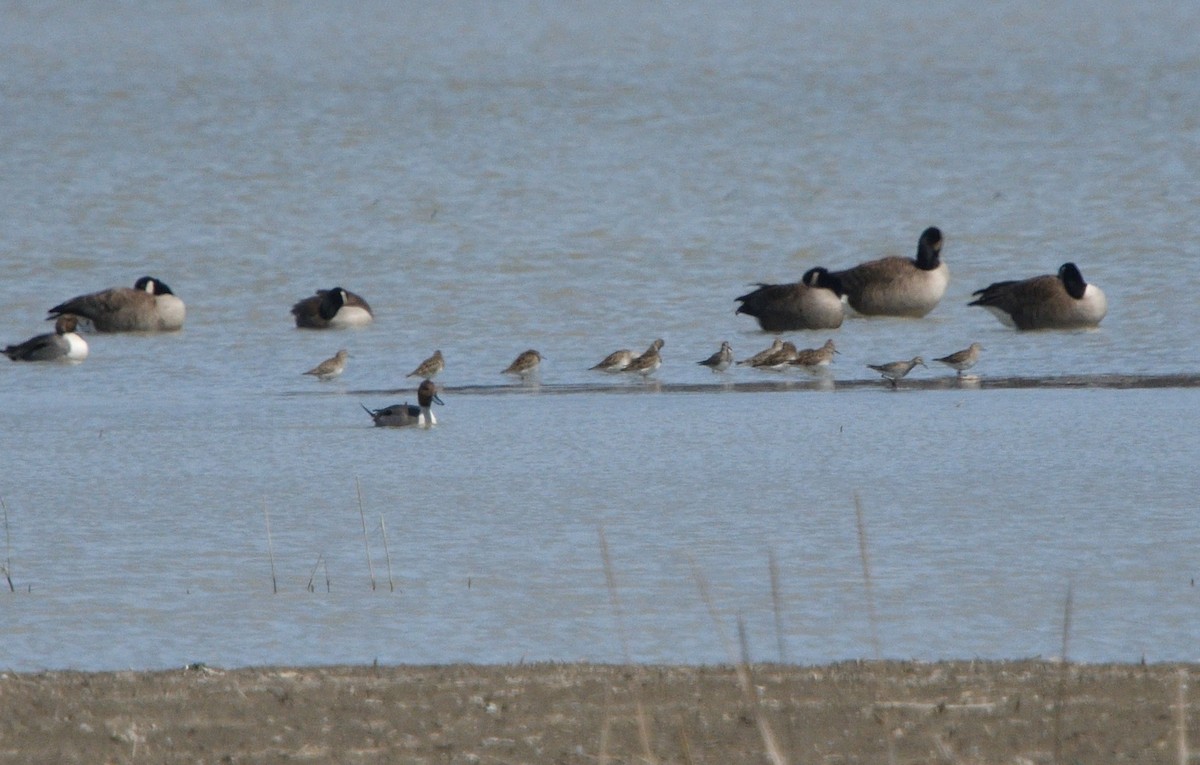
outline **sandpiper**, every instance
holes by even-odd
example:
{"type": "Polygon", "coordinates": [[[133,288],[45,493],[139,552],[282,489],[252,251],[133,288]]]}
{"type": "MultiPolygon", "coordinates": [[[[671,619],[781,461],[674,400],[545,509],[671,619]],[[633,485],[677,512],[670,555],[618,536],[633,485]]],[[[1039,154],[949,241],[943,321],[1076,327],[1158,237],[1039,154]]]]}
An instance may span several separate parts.
{"type": "Polygon", "coordinates": [[[55,324],[55,332],[37,335],[22,343],[8,346],[1,351],[13,361],[62,361],[77,362],[82,361],[87,357],[89,349],[86,342],[77,332],[78,318],[72,314],[63,314],[57,317],[55,324]]]}
{"type": "Polygon", "coordinates": [[[961,350],[940,358],[936,358],[935,361],[942,363],[956,370],[958,377],[962,377],[965,371],[969,369],[975,365],[979,359],[980,353],[983,348],[981,344],[977,342],[972,342],[968,348],[961,350]]]}
{"type": "Polygon", "coordinates": [[[1043,275],[1023,280],[996,282],[972,294],[977,298],[968,305],[984,307],[994,314],[1003,324],[1021,330],[1090,328],[1098,325],[1107,313],[1106,296],[1100,288],[1086,282],[1075,263],[1067,262],[1060,267],[1056,275],[1043,275]]]}
{"type": "Polygon", "coordinates": [[[644,353],[632,360],[622,371],[639,374],[645,377],[653,373],[661,364],[660,350],[665,344],[661,338],[653,341],[644,353]]]}
{"type": "Polygon", "coordinates": [[[405,377],[412,377],[433,378],[443,370],[445,366],[444,359],[442,353],[439,348],[405,377]]]}
{"type": "Polygon", "coordinates": [[[334,356],[323,361],[315,367],[302,374],[315,376],[319,381],[326,381],[334,379],[343,373],[345,369],[347,359],[349,356],[347,349],[339,349],[334,356]]]}
{"type": "Polygon", "coordinates": [[[804,367],[811,370],[831,364],[834,354],[841,353],[836,349],[833,339],[828,339],[822,347],[815,349],[804,349],[798,352],[795,357],[790,363],[794,366],[804,367]]]}
{"type": "Polygon", "coordinates": [[[878,372],[885,378],[889,380],[892,388],[898,387],[898,381],[905,376],[917,365],[926,366],[923,360],[919,355],[908,361],[897,361],[879,365],[869,364],[868,367],[878,372]]]}
{"type": "Polygon", "coordinates": [[[757,361],[753,366],[758,369],[763,369],[778,370],[791,363],[796,357],[798,352],[795,344],[790,341],[783,341],[778,349],[773,351],[757,361]]]}
{"type": "Polygon", "coordinates": [[[590,368],[590,370],[600,371],[610,373],[615,373],[624,370],[635,357],[635,354],[630,349],[621,349],[611,353],[598,363],[590,368]]]}
{"type": "Polygon", "coordinates": [[[175,331],[182,328],[186,313],[185,305],[166,284],[153,277],[143,276],[137,280],[133,288],[117,287],[72,298],[50,309],[51,319],[64,314],[72,314],[89,323],[96,332],[148,332],[175,331]]]}
{"type": "Polygon", "coordinates": [[[696,363],[711,368],[713,372],[724,372],[730,367],[733,361],[733,352],[729,341],[723,341],[719,349],[706,359],[696,363]]]}
{"type": "Polygon", "coordinates": [[[771,346],[755,354],[750,357],[737,362],[738,365],[755,366],[770,355],[783,349],[784,345],[782,338],[776,337],[771,346]]]}
{"type": "Polygon", "coordinates": [[[363,407],[372,418],[377,427],[397,427],[414,426],[425,429],[432,427],[438,423],[431,409],[431,403],[444,404],[438,395],[439,389],[431,380],[426,379],[419,386],[417,390],[418,405],[414,406],[406,403],[393,405],[381,409],[373,410],[363,407]]]}
{"type": "Polygon", "coordinates": [[[851,307],[860,314],[908,317],[923,317],[936,307],[946,290],[949,280],[949,270],[940,258],[943,241],[942,231],[935,227],[929,227],[923,231],[919,238],[916,258],[892,256],[866,262],[845,270],[832,272],[830,276],[839,282],[851,307]]]}
{"type": "Polygon", "coordinates": [[[530,349],[519,354],[515,359],[507,368],[503,370],[502,374],[510,374],[518,376],[523,379],[535,373],[544,357],[536,350],[530,349]]]}

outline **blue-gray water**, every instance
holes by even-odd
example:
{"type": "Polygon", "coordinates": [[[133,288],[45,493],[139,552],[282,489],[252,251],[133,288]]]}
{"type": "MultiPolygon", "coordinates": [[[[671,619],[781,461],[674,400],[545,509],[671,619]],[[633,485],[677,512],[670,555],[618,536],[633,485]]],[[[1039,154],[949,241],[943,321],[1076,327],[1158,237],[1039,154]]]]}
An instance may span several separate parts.
{"type": "Polygon", "coordinates": [[[1198,372],[1196,244],[1200,237],[1200,9],[1189,3],[1000,3],[634,3],[618,8],[532,3],[6,3],[0,7],[0,256],[5,344],[46,330],[45,309],[72,295],[158,275],[189,304],[186,330],[171,336],[89,336],[93,355],[79,366],[4,365],[0,489],[8,519],[5,556],[17,592],[4,595],[0,666],[18,669],[291,663],[567,660],[727,661],[721,635],[745,619],[752,657],[806,662],[876,655],[925,658],[1057,656],[1068,588],[1073,590],[1069,652],[1077,660],[1196,660],[1200,593],[1193,587],[1200,537],[1198,390],[848,390],[872,362],[946,354],[978,339],[987,349],[975,372],[987,378],[1198,372]],[[732,303],[749,282],[793,280],[812,265],[844,266],[886,254],[911,254],[925,225],[943,228],[952,282],[943,303],[923,321],[853,319],[834,332],[789,335],[802,347],[837,340],[832,392],[795,388],[749,392],[740,384],[782,377],[738,368],[722,379],[695,364],[727,338],[741,358],[771,342],[732,303]],[[1068,259],[1108,293],[1110,314],[1094,332],[1017,334],[965,302],[990,281],[1051,272],[1068,259]],[[440,427],[429,432],[375,430],[361,409],[413,397],[405,374],[437,347],[448,359],[440,427]],[[378,315],[370,328],[333,333],[294,330],[287,310],[297,298],[336,283],[366,295],[378,315]],[[586,371],[612,349],[644,345],[665,338],[662,390],[586,371]],[[531,346],[547,355],[539,387],[489,392],[512,357],[531,346]],[[299,374],[343,346],[353,354],[345,376],[325,385],[299,374]],[[865,587],[854,500],[860,498],[872,577],[865,587]],[[377,588],[372,591],[362,530],[365,515],[377,588]],[[606,587],[601,528],[617,586],[606,587]],[[768,559],[778,560],[778,624],[768,559]],[[272,595],[267,516],[279,593],[272,595]],[[710,585],[715,624],[697,579],[710,585]],[[581,389],[598,382],[632,396],[581,389]]]}

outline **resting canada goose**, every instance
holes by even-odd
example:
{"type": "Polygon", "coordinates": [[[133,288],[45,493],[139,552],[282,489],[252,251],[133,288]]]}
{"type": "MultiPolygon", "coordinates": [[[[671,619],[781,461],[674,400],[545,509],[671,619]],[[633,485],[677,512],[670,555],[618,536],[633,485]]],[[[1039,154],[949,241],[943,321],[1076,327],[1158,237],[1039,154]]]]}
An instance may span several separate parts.
{"type": "Polygon", "coordinates": [[[724,372],[730,367],[733,361],[733,352],[729,341],[723,341],[719,349],[706,359],[696,363],[711,368],[713,372],[724,372]]]}
{"type": "Polygon", "coordinates": [[[54,333],[41,334],[19,344],[6,347],[2,352],[14,361],[82,361],[87,357],[89,349],[87,343],[77,332],[77,317],[71,314],[64,314],[57,317],[54,333]]]}
{"type": "Polygon", "coordinates": [[[939,302],[946,290],[949,280],[948,268],[940,259],[943,238],[940,229],[930,226],[920,235],[916,258],[893,256],[866,262],[845,270],[831,273],[831,277],[838,281],[852,308],[861,314],[920,318],[929,313],[939,302]]]}
{"type": "Polygon", "coordinates": [[[661,338],[653,341],[646,351],[631,361],[622,371],[641,375],[645,377],[653,373],[661,364],[660,350],[664,346],[664,342],[661,338]]]}
{"type": "Polygon", "coordinates": [[[609,373],[615,373],[624,370],[635,357],[635,354],[630,349],[621,349],[611,353],[598,363],[590,368],[590,370],[601,371],[609,373]]]}
{"type": "Polygon", "coordinates": [[[426,379],[419,386],[417,391],[418,405],[414,406],[406,403],[393,405],[385,408],[374,410],[363,407],[372,418],[376,427],[397,427],[414,426],[425,429],[432,427],[438,423],[431,409],[431,403],[444,404],[438,395],[438,387],[430,380],[426,379]]]}
{"type": "Polygon", "coordinates": [[[869,364],[868,367],[878,372],[885,378],[889,380],[892,388],[897,388],[899,380],[905,376],[917,365],[926,366],[922,358],[918,356],[908,361],[899,361],[878,365],[869,364]]]}
{"type": "Polygon", "coordinates": [[[303,299],[294,304],[291,310],[298,328],[322,329],[331,328],[336,329],[363,326],[374,320],[371,308],[361,296],[340,287],[335,287],[329,290],[318,290],[315,295],[303,299]]]}
{"type": "Polygon", "coordinates": [[[349,355],[347,350],[343,349],[337,351],[334,356],[325,360],[315,367],[302,374],[316,376],[321,381],[327,381],[335,378],[342,374],[345,368],[347,359],[349,355]]]}
{"type": "Polygon", "coordinates": [[[510,374],[515,375],[523,379],[531,375],[537,371],[544,357],[536,350],[531,349],[520,353],[508,367],[502,371],[502,374],[510,374]]]}
{"type": "Polygon", "coordinates": [[[843,293],[841,283],[822,267],[816,267],[806,272],[800,282],[783,284],[759,284],[758,289],[734,299],[740,303],[734,314],[745,314],[756,318],[761,329],[770,332],[838,328],[842,324],[844,313],[841,297],[843,293]]]}
{"type": "Polygon", "coordinates": [[[426,359],[405,377],[412,377],[433,378],[444,369],[445,364],[443,355],[439,349],[426,359]]]}
{"type": "Polygon", "coordinates": [[[957,376],[962,377],[965,371],[969,369],[975,365],[979,359],[980,353],[983,348],[981,344],[977,342],[973,342],[968,348],[961,350],[940,358],[934,360],[951,367],[957,371],[957,376]]]}
{"type": "Polygon", "coordinates": [[[78,296],[49,309],[50,319],[65,314],[73,314],[90,323],[96,332],[146,332],[175,331],[182,328],[186,312],[185,305],[166,284],[152,277],[144,276],[137,280],[133,288],[118,287],[78,296]]]}
{"type": "Polygon", "coordinates": [[[984,307],[998,317],[1004,325],[1022,330],[1087,328],[1097,326],[1107,313],[1106,296],[1098,286],[1085,282],[1077,266],[1069,261],[1060,267],[1056,275],[1042,275],[1023,280],[1000,281],[973,293],[976,299],[968,305],[984,307]]]}

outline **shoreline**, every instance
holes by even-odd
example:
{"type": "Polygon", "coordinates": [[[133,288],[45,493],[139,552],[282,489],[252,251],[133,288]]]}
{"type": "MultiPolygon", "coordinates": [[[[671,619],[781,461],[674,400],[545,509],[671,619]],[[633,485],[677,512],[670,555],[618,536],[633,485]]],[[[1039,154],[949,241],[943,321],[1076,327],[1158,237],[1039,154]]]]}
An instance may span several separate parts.
{"type": "Polygon", "coordinates": [[[578,763],[949,762],[1187,762],[1189,731],[1200,731],[1200,722],[1188,697],[1190,677],[1200,673],[1200,664],[1079,664],[1032,660],[974,661],[850,661],[818,666],[759,664],[748,667],[553,663],[510,665],[263,667],[225,670],[199,665],[177,670],[89,672],[0,673],[0,762],[216,762],[578,763]]]}

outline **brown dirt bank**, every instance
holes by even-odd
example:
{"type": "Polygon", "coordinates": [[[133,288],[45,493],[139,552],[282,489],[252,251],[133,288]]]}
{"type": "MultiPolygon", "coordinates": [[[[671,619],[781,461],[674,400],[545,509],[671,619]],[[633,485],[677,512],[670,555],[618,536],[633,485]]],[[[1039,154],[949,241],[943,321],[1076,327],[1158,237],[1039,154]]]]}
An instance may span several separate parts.
{"type": "Polygon", "coordinates": [[[0,674],[0,762],[107,763],[580,763],[767,763],[769,738],[788,763],[1176,763],[1185,761],[1188,735],[1200,733],[1200,722],[1189,704],[1181,717],[1178,703],[1198,665],[1063,665],[1040,662],[855,662],[816,667],[755,665],[747,697],[732,667],[634,667],[574,664],[216,669],[203,668],[158,672],[0,674]]]}

